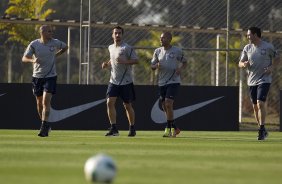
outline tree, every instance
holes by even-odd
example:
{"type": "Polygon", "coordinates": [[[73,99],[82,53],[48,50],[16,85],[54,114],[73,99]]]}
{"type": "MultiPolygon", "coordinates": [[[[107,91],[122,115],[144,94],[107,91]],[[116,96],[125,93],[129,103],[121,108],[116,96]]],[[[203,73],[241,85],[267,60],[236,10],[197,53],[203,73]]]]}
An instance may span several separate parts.
{"type": "MultiPolygon", "coordinates": [[[[22,69],[18,62],[16,63],[12,63],[13,60],[19,60],[19,55],[14,54],[15,50],[17,54],[21,50],[22,46],[27,46],[31,40],[35,40],[38,35],[38,30],[39,26],[30,25],[22,24],[16,24],[7,23],[3,24],[0,24],[0,34],[5,35],[5,42],[6,46],[4,53],[6,53],[8,62],[7,67],[2,69],[7,72],[6,74],[8,82],[16,81],[17,82],[21,82],[26,75],[31,73],[30,68],[22,69]]],[[[8,8],[5,11],[5,16],[8,17],[24,18],[39,19],[44,19],[55,12],[51,9],[44,10],[44,7],[48,0],[9,0],[8,8]]]]}
{"type": "MultiPolygon", "coordinates": [[[[54,13],[54,10],[50,9],[44,10],[44,7],[48,0],[10,0],[9,2],[9,6],[6,10],[5,13],[7,17],[27,18],[36,19],[43,19],[47,18],[50,14],[54,13]]],[[[7,34],[8,38],[6,42],[15,42],[19,43],[24,46],[27,46],[30,41],[30,40],[34,40],[38,35],[38,26],[29,25],[13,24],[0,24],[0,30],[3,34],[7,34]]]]}

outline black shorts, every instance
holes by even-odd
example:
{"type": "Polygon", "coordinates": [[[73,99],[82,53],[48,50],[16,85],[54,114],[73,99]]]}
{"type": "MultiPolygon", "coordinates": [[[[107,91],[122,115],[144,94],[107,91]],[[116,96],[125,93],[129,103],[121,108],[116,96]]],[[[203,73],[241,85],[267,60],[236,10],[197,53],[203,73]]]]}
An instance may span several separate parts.
{"type": "Polygon", "coordinates": [[[106,94],[106,96],[107,98],[112,97],[120,97],[123,101],[125,103],[130,103],[134,101],[135,101],[136,97],[135,95],[135,91],[133,83],[132,83],[125,85],[117,85],[110,83],[109,82],[108,88],[106,94]]]}
{"type": "Polygon", "coordinates": [[[257,104],[257,100],[265,102],[267,97],[268,91],[269,93],[270,85],[272,84],[268,83],[264,83],[259,85],[253,86],[249,86],[249,92],[250,98],[253,104],[257,104]]]}
{"type": "Polygon", "coordinates": [[[175,96],[177,95],[178,89],[180,85],[179,83],[172,83],[174,84],[169,84],[162,86],[159,87],[159,90],[160,100],[163,102],[165,99],[166,98],[174,100],[175,96]]]}
{"type": "Polygon", "coordinates": [[[53,77],[45,78],[40,78],[32,77],[32,86],[33,94],[36,96],[42,96],[44,91],[48,93],[56,94],[56,86],[57,76],[53,77]]]}

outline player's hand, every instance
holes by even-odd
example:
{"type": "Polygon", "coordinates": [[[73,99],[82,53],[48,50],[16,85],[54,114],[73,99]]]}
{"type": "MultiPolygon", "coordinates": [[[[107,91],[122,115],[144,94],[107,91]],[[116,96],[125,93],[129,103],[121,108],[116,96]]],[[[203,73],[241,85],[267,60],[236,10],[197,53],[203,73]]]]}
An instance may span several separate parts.
{"type": "Polygon", "coordinates": [[[40,59],[39,61],[39,58],[34,58],[33,60],[32,58],[32,63],[39,63],[40,59]]]}
{"type": "Polygon", "coordinates": [[[157,70],[155,69],[159,68],[160,64],[159,66],[159,63],[155,63],[157,64],[151,64],[151,69],[153,70],[157,70]]]}
{"type": "Polygon", "coordinates": [[[183,63],[178,63],[178,65],[176,69],[175,70],[176,75],[180,75],[183,65],[183,63]]]}
{"type": "Polygon", "coordinates": [[[244,63],[243,61],[243,67],[245,68],[249,66],[250,66],[250,62],[249,61],[245,61],[244,63]]]}
{"type": "Polygon", "coordinates": [[[176,75],[180,75],[181,71],[181,68],[177,68],[175,71],[176,75]]]}
{"type": "Polygon", "coordinates": [[[264,72],[267,74],[271,74],[273,70],[273,67],[271,66],[266,67],[264,68],[264,72]]]}
{"type": "Polygon", "coordinates": [[[127,60],[119,58],[117,58],[116,61],[118,64],[127,64],[128,63],[127,60]]]}
{"type": "Polygon", "coordinates": [[[109,66],[109,62],[103,62],[101,66],[102,68],[103,69],[108,67],[109,66]]]}

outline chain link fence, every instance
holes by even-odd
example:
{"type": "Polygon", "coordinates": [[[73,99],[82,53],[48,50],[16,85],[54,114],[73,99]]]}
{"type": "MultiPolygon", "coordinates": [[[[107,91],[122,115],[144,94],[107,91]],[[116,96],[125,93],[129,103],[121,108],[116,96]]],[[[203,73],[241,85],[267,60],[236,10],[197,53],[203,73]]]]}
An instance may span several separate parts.
{"type": "MultiPolygon", "coordinates": [[[[182,85],[211,86],[238,86],[241,78],[243,82],[243,93],[242,100],[243,104],[242,117],[242,122],[254,122],[251,104],[248,97],[245,73],[238,68],[238,62],[241,50],[247,42],[245,36],[247,28],[251,26],[260,27],[263,31],[262,35],[264,40],[271,42],[280,51],[282,47],[282,0],[274,0],[259,1],[253,0],[248,1],[242,0],[170,0],[122,0],[118,1],[112,0],[82,0],[82,20],[89,20],[89,6],[91,21],[96,23],[91,29],[91,34],[87,36],[87,24],[82,29],[82,61],[86,61],[88,56],[87,42],[90,38],[89,51],[89,84],[107,84],[110,76],[110,71],[101,69],[101,62],[109,60],[108,45],[112,44],[111,32],[114,25],[120,25],[125,28],[124,39],[128,44],[134,46],[139,57],[139,64],[134,66],[134,80],[136,85],[156,85],[156,73],[150,69],[150,61],[155,48],[159,46],[159,36],[164,29],[173,32],[174,45],[182,47],[188,60],[188,66],[182,74],[182,85]]],[[[273,82],[267,103],[268,109],[268,116],[267,123],[271,123],[276,129],[279,122],[279,92],[282,84],[281,65],[275,69],[273,82]]],[[[70,52],[70,83],[79,83],[80,53],[79,40],[72,38],[70,52]]],[[[59,74],[58,83],[66,83],[67,67],[65,61],[58,62],[57,70],[59,74]]],[[[13,73],[14,77],[10,78],[10,82],[30,82],[26,77],[13,73]]],[[[23,50],[22,48],[15,48],[21,54],[11,57],[15,60],[14,65],[19,65],[23,50]]],[[[81,65],[82,84],[86,82],[87,65],[81,65]]],[[[71,31],[71,35],[79,35],[79,28],[75,28],[71,31]]],[[[21,66],[22,73],[30,72],[29,67],[21,66]]],[[[1,53],[1,58],[8,61],[8,54],[1,53]]],[[[6,67],[5,76],[9,66],[1,63],[1,67],[6,67]]],[[[65,54],[59,60],[67,60],[65,54]]],[[[1,81],[6,83],[7,77],[3,77],[1,81]]]]}

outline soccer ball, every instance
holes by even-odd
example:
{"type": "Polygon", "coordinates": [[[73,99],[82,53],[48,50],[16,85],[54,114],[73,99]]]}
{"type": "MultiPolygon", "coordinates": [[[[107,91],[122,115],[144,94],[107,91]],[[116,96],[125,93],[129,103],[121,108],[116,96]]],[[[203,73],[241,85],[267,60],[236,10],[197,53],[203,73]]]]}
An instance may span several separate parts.
{"type": "Polygon", "coordinates": [[[107,155],[103,154],[99,154],[89,158],[86,162],[84,166],[84,171],[87,182],[88,181],[92,183],[111,183],[113,180],[116,174],[116,167],[115,163],[111,157],[107,155]]]}

